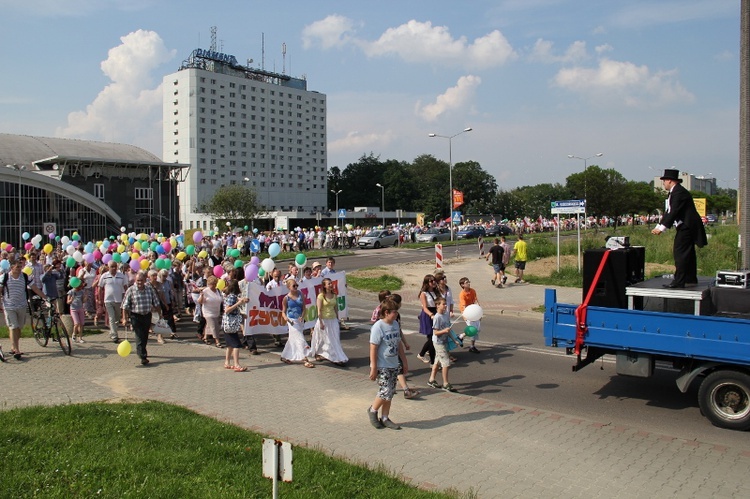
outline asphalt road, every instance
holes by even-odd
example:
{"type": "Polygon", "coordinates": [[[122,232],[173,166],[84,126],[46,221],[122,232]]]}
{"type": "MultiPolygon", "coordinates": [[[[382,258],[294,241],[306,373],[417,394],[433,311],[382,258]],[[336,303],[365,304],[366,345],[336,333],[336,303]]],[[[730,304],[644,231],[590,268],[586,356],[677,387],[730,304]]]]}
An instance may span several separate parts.
{"type": "MultiPolygon", "coordinates": [[[[575,359],[564,354],[564,350],[544,347],[541,318],[486,315],[482,321],[481,354],[477,355],[464,350],[457,353],[459,361],[451,370],[451,383],[462,393],[483,398],[593,419],[604,424],[641,428],[681,438],[725,445],[750,445],[750,433],[715,428],[699,413],[696,387],[683,394],[677,389],[674,381],[676,372],[665,366],[652,378],[644,379],[616,375],[613,359],[605,358],[576,373],[570,371],[575,359]]],[[[369,333],[369,319],[376,302],[350,295],[349,302],[352,330],[342,333],[343,346],[352,360],[348,368],[367,375],[368,363],[367,353],[369,333]]],[[[385,249],[364,251],[352,256],[337,258],[337,269],[346,270],[375,265],[384,265],[424,260],[432,257],[432,250],[398,251],[385,249]]],[[[408,337],[412,347],[410,357],[410,383],[422,390],[428,390],[429,366],[418,361],[415,356],[423,344],[423,336],[411,333],[408,337]]],[[[401,313],[404,330],[413,331],[418,329],[416,304],[405,303],[401,313]]]]}

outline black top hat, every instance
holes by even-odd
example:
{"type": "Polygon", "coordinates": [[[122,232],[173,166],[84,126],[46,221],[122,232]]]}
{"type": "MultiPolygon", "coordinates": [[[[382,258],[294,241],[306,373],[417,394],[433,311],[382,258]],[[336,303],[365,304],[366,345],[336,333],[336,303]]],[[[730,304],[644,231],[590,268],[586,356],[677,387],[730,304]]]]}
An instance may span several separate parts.
{"type": "Polygon", "coordinates": [[[679,176],[679,170],[675,169],[665,169],[662,177],[660,177],[660,180],[670,180],[675,181],[682,184],[682,180],[679,176]]]}

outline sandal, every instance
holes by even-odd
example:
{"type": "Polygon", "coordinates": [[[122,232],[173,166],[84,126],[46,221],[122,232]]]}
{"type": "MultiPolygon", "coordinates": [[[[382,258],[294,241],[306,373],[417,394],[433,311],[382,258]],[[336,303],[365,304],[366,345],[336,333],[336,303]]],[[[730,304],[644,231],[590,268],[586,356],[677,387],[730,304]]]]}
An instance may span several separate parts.
{"type": "Polygon", "coordinates": [[[320,355],[316,355],[315,358],[315,360],[320,362],[326,360],[320,355]]]}
{"type": "Polygon", "coordinates": [[[286,364],[290,364],[291,366],[292,362],[292,361],[289,360],[284,358],[280,358],[282,359],[280,360],[286,364]]]}
{"type": "Polygon", "coordinates": [[[245,372],[249,369],[247,367],[241,366],[236,366],[233,368],[234,372],[245,372]]]}
{"type": "Polygon", "coordinates": [[[315,368],[315,365],[312,363],[308,361],[304,361],[303,365],[307,368],[315,368]]]}
{"type": "Polygon", "coordinates": [[[221,349],[225,347],[221,344],[222,343],[217,342],[215,344],[216,347],[221,349]]]}
{"type": "Polygon", "coordinates": [[[235,369],[235,366],[225,363],[224,366],[225,369],[235,369]]]}
{"type": "Polygon", "coordinates": [[[419,395],[421,393],[417,390],[408,388],[403,392],[406,399],[410,399],[415,397],[419,395]]]}

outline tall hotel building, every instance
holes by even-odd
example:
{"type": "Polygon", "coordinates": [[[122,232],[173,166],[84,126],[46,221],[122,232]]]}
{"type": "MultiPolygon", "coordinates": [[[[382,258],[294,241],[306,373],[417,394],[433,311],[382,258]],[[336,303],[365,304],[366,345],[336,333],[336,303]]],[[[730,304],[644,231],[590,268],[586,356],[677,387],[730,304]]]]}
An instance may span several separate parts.
{"type": "Polygon", "coordinates": [[[239,65],[233,56],[209,50],[195,49],[176,72],[163,77],[163,161],[191,164],[190,170],[184,181],[178,183],[181,229],[212,228],[215,222],[208,214],[198,212],[197,207],[212,197],[218,188],[224,185],[239,184],[256,189],[259,203],[268,211],[267,216],[286,215],[291,219],[307,218],[314,219],[317,212],[327,211],[326,95],[307,90],[307,80],[239,65]]]}

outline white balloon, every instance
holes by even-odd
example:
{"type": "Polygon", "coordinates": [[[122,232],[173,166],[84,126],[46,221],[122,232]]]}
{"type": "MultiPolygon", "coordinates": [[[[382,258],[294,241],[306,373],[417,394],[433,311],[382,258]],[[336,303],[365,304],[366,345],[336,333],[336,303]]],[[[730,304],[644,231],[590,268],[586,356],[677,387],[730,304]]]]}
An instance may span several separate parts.
{"type": "Polygon", "coordinates": [[[481,319],[483,315],[483,311],[480,305],[476,304],[471,304],[466,307],[463,312],[463,317],[468,321],[477,321],[481,319]]]}
{"type": "Polygon", "coordinates": [[[66,245],[70,240],[71,239],[67,236],[63,236],[60,241],[63,244],[61,245],[66,245]]]}
{"type": "Polygon", "coordinates": [[[73,254],[76,250],[72,245],[68,245],[65,249],[68,255],[72,256],[73,254]]]}
{"type": "Polygon", "coordinates": [[[75,251],[72,255],[76,262],[81,262],[83,259],[83,254],[79,251],[75,251]]]}
{"type": "Polygon", "coordinates": [[[261,268],[268,274],[269,274],[274,270],[275,266],[275,262],[270,258],[265,258],[261,263],[261,268]]]}

